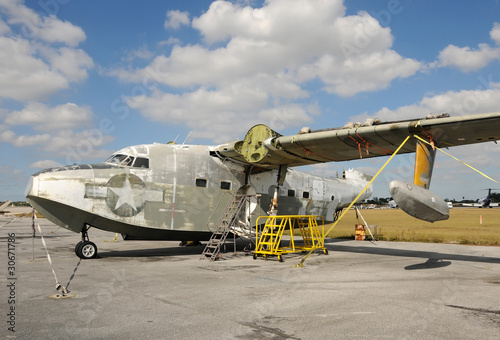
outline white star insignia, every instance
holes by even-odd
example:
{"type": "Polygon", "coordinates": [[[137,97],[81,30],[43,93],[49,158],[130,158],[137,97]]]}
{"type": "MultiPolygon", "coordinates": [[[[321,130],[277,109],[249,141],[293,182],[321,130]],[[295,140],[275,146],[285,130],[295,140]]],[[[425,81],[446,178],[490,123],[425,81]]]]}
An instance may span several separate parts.
{"type": "Polygon", "coordinates": [[[123,205],[126,204],[136,211],[137,211],[137,208],[135,204],[134,195],[133,191],[130,184],[129,176],[127,175],[126,179],[123,184],[123,188],[116,188],[110,187],[110,190],[114,192],[118,197],[118,199],[116,203],[115,210],[119,208],[123,205]]]}

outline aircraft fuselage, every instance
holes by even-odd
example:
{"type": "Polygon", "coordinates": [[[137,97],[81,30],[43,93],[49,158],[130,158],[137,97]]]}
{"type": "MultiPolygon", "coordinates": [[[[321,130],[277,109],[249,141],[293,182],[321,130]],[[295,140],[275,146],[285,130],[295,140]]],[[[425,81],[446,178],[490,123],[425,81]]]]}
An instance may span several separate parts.
{"type": "MultiPolygon", "coordinates": [[[[248,165],[236,163],[222,157],[215,152],[215,147],[196,145],[151,144],[130,147],[120,150],[104,163],[85,165],[76,165],[42,170],[32,176],[26,192],[26,197],[33,207],[54,223],[75,232],[82,232],[86,224],[100,229],[123,234],[128,239],[205,240],[209,238],[217,220],[234,192],[258,195],[246,210],[250,223],[254,223],[256,218],[266,214],[276,187],[278,170],[252,172],[248,165]]],[[[307,214],[324,216],[326,220],[332,220],[335,212],[350,204],[371,178],[354,170],[346,171],[343,178],[328,179],[288,169],[279,191],[279,214],[307,214]]],[[[365,199],[371,195],[371,188],[360,198],[365,199]]]]}

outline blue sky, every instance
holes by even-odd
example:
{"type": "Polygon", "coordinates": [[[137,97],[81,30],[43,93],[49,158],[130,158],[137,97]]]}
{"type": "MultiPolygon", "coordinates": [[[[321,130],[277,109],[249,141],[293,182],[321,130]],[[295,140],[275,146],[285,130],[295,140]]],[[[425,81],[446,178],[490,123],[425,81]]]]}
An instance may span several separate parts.
{"type": "MultiPolygon", "coordinates": [[[[431,113],[447,112],[457,115],[500,111],[500,6],[497,1],[419,1],[403,0],[377,1],[359,0],[177,1],[80,1],[74,0],[18,1],[0,0],[0,200],[21,200],[30,175],[42,168],[73,163],[101,162],[115,151],[129,145],[176,140],[196,144],[215,144],[242,138],[252,125],[263,122],[282,134],[296,133],[303,125],[314,129],[342,126],[347,122],[377,117],[383,120],[419,118],[431,113]]],[[[498,186],[443,154],[439,154],[431,189],[443,198],[480,198],[486,193],[480,189],[498,186]]],[[[500,181],[500,145],[488,144],[451,149],[451,153],[500,181]]],[[[375,183],[374,196],[389,197],[388,184],[393,179],[412,180],[413,156],[398,156],[375,183]]],[[[308,172],[329,176],[351,167],[374,174],[386,159],[324,164],[306,168],[308,172]]]]}

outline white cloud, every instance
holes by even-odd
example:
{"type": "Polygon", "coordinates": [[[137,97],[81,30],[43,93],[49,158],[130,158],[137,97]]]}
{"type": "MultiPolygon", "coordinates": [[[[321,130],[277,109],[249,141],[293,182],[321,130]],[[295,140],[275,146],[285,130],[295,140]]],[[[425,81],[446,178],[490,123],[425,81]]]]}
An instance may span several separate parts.
{"type": "Polygon", "coordinates": [[[10,28],[0,17],[0,35],[2,35],[6,34],[10,32],[10,28]]]}
{"type": "Polygon", "coordinates": [[[172,29],[176,30],[177,29],[182,25],[188,25],[190,24],[189,13],[187,12],[183,12],[176,10],[171,10],[173,11],[168,11],[166,14],[166,19],[164,25],[165,29],[172,29]]]}
{"type": "Polygon", "coordinates": [[[49,134],[27,135],[17,135],[13,130],[7,130],[0,133],[0,141],[11,144],[17,147],[26,147],[38,145],[45,144],[52,138],[49,134]]]}
{"type": "Polygon", "coordinates": [[[40,39],[50,43],[64,43],[70,46],[74,47],[87,38],[84,32],[81,28],[70,23],[65,21],[62,21],[53,16],[44,19],[38,35],[40,39]]]}
{"type": "MultiPolygon", "coordinates": [[[[451,66],[459,69],[464,72],[476,71],[484,67],[494,60],[500,60],[500,46],[492,47],[485,43],[479,44],[477,50],[469,47],[459,47],[454,45],[450,45],[440,52],[438,58],[439,62],[437,64],[438,66],[445,67],[451,66]]],[[[495,23],[493,28],[490,32],[491,38],[495,41],[496,45],[500,45],[500,27],[499,23],[495,23]]]]}
{"type": "Polygon", "coordinates": [[[447,66],[453,66],[458,68],[464,72],[474,71],[484,67],[490,63],[493,60],[500,58],[500,48],[493,48],[485,44],[480,44],[478,49],[474,50],[469,47],[463,47],[461,48],[451,44],[439,53],[440,66],[446,67],[447,66]]]}
{"type": "Polygon", "coordinates": [[[11,126],[26,125],[30,126],[35,130],[44,132],[63,129],[81,128],[91,126],[92,122],[93,114],[89,107],[80,107],[75,104],[71,103],[64,104],[53,107],[49,107],[44,103],[31,102],[22,110],[9,113],[5,116],[4,124],[11,126]]]}
{"type": "Polygon", "coordinates": [[[312,116],[304,100],[310,95],[303,87],[312,80],[319,79],[324,86],[324,90],[343,96],[352,96],[362,92],[387,88],[394,79],[408,77],[416,73],[422,66],[419,62],[403,57],[391,49],[393,38],[389,28],[384,28],[365,11],[352,16],[346,16],[343,1],[301,0],[268,0],[260,8],[246,7],[225,1],[214,1],[203,15],[192,19],[192,27],[200,32],[208,46],[200,45],[174,46],[169,55],[159,55],[145,68],[116,68],[107,73],[123,81],[141,84],[147,92],[146,96],[132,98],[133,106],[149,119],[165,121],[170,119],[179,124],[185,124],[195,129],[195,133],[206,135],[206,124],[217,120],[218,124],[208,124],[218,131],[209,133],[215,138],[223,138],[218,132],[234,132],[224,118],[236,117],[248,127],[259,116],[286,111],[296,124],[310,122],[312,116]],[[175,94],[161,92],[162,85],[173,87],[175,94]],[[248,99],[254,96],[258,97],[253,102],[248,99]]]}
{"type": "Polygon", "coordinates": [[[2,1],[0,5],[0,12],[4,12],[10,27],[0,20],[0,97],[13,99],[18,101],[39,100],[69,87],[70,82],[81,81],[87,78],[89,69],[94,67],[93,61],[83,50],[73,48],[86,38],[82,29],[67,22],[61,21],[54,16],[40,17],[37,13],[17,1],[2,1]],[[55,47],[51,43],[62,43],[68,45],[55,47]],[[7,37],[2,34],[9,33],[7,37]]]}
{"type": "Polygon", "coordinates": [[[65,76],[70,81],[78,82],[86,79],[88,75],[88,70],[93,68],[94,64],[92,59],[87,53],[80,49],[76,49],[63,47],[56,50],[54,49],[47,50],[47,56],[53,70],[58,71],[65,76]]]}
{"type": "Polygon", "coordinates": [[[388,121],[423,118],[429,114],[442,113],[448,113],[453,116],[492,112],[498,111],[498,104],[500,101],[500,83],[490,83],[491,88],[485,89],[454,91],[450,91],[432,96],[425,97],[418,103],[411,105],[403,106],[393,110],[384,108],[372,115],[364,114],[352,117],[353,120],[363,122],[366,118],[375,117],[384,121],[388,121]]]}
{"type": "Polygon", "coordinates": [[[35,48],[27,41],[23,39],[0,37],[0,97],[11,98],[19,101],[40,99],[49,95],[68,86],[68,79],[59,73],[51,70],[50,65],[46,63],[35,55],[35,48]]]}
{"type": "Polygon", "coordinates": [[[500,23],[494,23],[494,27],[493,28],[490,32],[490,35],[491,39],[495,41],[496,45],[500,45],[500,23]]]}
{"type": "Polygon", "coordinates": [[[39,151],[42,157],[46,154],[52,157],[66,159],[65,164],[80,163],[90,159],[107,158],[112,152],[102,148],[115,138],[105,134],[100,130],[92,127],[94,115],[89,107],[81,107],[75,104],[71,103],[50,107],[45,104],[36,102],[29,102],[23,110],[9,112],[0,109],[0,142],[10,144],[16,147],[30,147],[39,151]]]}
{"type": "Polygon", "coordinates": [[[62,43],[74,47],[87,38],[84,31],[79,27],[65,21],[61,21],[53,15],[46,17],[41,17],[34,11],[18,1],[11,1],[8,0],[0,2],[0,11],[7,13],[9,17],[7,22],[12,25],[16,25],[20,26],[20,31],[23,37],[27,39],[33,39],[37,38],[46,42],[53,43],[62,43]]]}
{"type": "Polygon", "coordinates": [[[151,52],[145,44],[138,49],[128,52],[126,57],[124,57],[124,60],[128,61],[132,61],[136,59],[149,59],[153,57],[153,52],[151,52]]]}
{"type": "Polygon", "coordinates": [[[247,88],[235,87],[219,91],[213,91],[203,88],[184,94],[173,94],[156,91],[150,96],[142,96],[131,98],[128,104],[133,108],[139,109],[145,117],[153,121],[163,122],[171,124],[185,124],[195,130],[193,137],[203,137],[222,142],[231,134],[234,139],[247,131],[243,130],[248,127],[233,123],[237,121],[245,121],[254,120],[257,124],[257,117],[252,117],[261,107],[265,106],[267,99],[266,93],[259,91],[253,91],[247,88]]]}
{"type": "Polygon", "coordinates": [[[28,166],[29,168],[38,169],[53,168],[62,166],[64,165],[60,163],[53,160],[41,160],[31,164],[28,166]]]}
{"type": "MultiPolygon", "coordinates": [[[[282,104],[269,109],[267,105],[269,100],[268,89],[250,86],[244,82],[217,90],[210,90],[206,88],[201,88],[195,91],[182,94],[173,94],[156,91],[150,96],[139,96],[131,98],[128,103],[132,108],[139,109],[145,117],[153,121],[163,122],[171,124],[186,124],[193,132],[193,137],[207,138],[219,142],[224,142],[229,139],[238,138],[245,134],[247,129],[254,124],[264,123],[278,130],[284,129],[292,126],[309,123],[312,115],[317,114],[317,105],[282,104]]],[[[271,87],[278,87],[277,84],[267,84],[271,87]]]]}
{"type": "Polygon", "coordinates": [[[158,42],[158,46],[172,45],[181,44],[181,40],[179,38],[169,37],[169,39],[162,41],[158,42]]]}
{"type": "Polygon", "coordinates": [[[383,89],[388,87],[395,78],[405,78],[414,74],[421,66],[419,62],[409,59],[405,59],[395,52],[390,50],[380,52],[376,52],[368,55],[364,55],[345,61],[340,61],[330,56],[325,56],[314,63],[299,69],[299,74],[304,74],[304,78],[312,78],[317,77],[321,79],[325,85],[325,90],[330,93],[335,93],[341,96],[352,96],[363,91],[374,91],[383,89]]]}
{"type": "Polygon", "coordinates": [[[96,129],[88,129],[77,131],[65,129],[67,130],[55,130],[50,133],[42,133],[33,135],[17,133],[12,130],[0,131],[0,142],[10,144],[16,147],[33,147],[40,152],[40,156],[49,155],[52,157],[65,159],[65,164],[82,163],[88,160],[99,158],[104,159],[108,157],[112,152],[108,150],[104,150],[103,147],[112,141],[113,137],[104,134],[96,129]]]}

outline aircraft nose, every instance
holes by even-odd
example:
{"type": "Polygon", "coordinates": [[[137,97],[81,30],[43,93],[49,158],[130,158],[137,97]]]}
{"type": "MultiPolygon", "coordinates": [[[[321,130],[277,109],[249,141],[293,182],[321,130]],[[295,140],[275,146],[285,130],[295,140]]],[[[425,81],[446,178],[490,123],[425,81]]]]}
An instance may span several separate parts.
{"type": "Polygon", "coordinates": [[[39,212],[45,217],[54,223],[60,226],[76,232],[80,232],[85,222],[82,211],[89,211],[92,205],[92,201],[85,199],[86,187],[87,183],[93,183],[95,178],[93,166],[89,165],[75,165],[42,170],[32,175],[26,187],[25,194],[27,201],[39,212]]]}
{"type": "Polygon", "coordinates": [[[38,194],[38,176],[33,175],[33,176],[30,177],[29,181],[25,190],[25,197],[32,196],[37,196],[38,194]]]}

